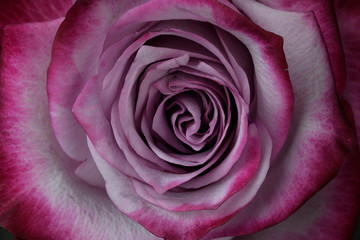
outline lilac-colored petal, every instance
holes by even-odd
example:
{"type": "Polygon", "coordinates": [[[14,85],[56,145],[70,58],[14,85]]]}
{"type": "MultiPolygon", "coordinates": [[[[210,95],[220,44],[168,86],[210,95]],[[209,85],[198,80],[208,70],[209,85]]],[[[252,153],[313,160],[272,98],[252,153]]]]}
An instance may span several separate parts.
{"type": "MultiPolygon", "coordinates": [[[[257,100],[257,104],[259,117],[266,125],[273,139],[274,144],[272,158],[273,161],[279,151],[286,138],[289,128],[293,107],[293,95],[288,74],[285,70],[287,66],[282,48],[282,39],[274,34],[264,31],[254,24],[247,18],[224,5],[216,2],[208,1],[195,1],[190,3],[182,0],[167,2],[160,0],[154,0],[151,5],[145,4],[136,8],[132,9],[131,14],[126,14],[116,22],[117,30],[130,24],[134,21],[139,22],[155,21],[171,19],[185,19],[209,22],[231,33],[247,47],[253,59],[255,70],[255,75],[257,83],[255,87],[261,97],[257,100]],[[153,9],[150,12],[145,9],[153,9]],[[176,15],[172,12],[176,9],[176,15]],[[203,13],[201,15],[197,14],[199,12],[203,13]]],[[[236,75],[233,70],[227,59],[225,50],[220,47],[222,43],[216,43],[217,49],[211,48],[211,50],[221,61],[229,72],[233,79],[237,79],[236,75]],[[221,54],[217,54],[220,50],[221,54]]],[[[213,39],[204,28],[196,29],[197,34],[202,34],[208,39],[213,39]]],[[[193,35],[194,30],[192,25],[187,25],[186,30],[188,37],[193,35]]],[[[185,26],[181,26],[181,21],[173,21],[179,30],[185,26]]]]}
{"type": "Polygon", "coordinates": [[[360,4],[356,1],[352,1],[335,1],[335,5],[336,13],[340,30],[341,38],[345,55],[346,67],[347,73],[346,80],[346,84],[344,92],[344,97],[351,105],[354,116],[358,142],[360,142],[360,94],[359,96],[360,88],[360,54],[358,50],[358,44],[357,44],[360,40],[360,34],[356,27],[360,24],[359,11],[360,13],[360,4]]]}
{"type": "MultiPolygon", "coordinates": [[[[205,145],[204,139],[196,139],[196,135],[199,131],[202,124],[202,102],[201,98],[197,92],[193,91],[188,91],[183,93],[178,94],[163,102],[163,105],[169,102],[176,105],[176,107],[184,108],[180,114],[172,113],[171,112],[172,116],[176,116],[173,122],[171,129],[164,129],[164,125],[168,126],[169,124],[166,118],[166,114],[167,110],[164,106],[159,105],[153,119],[152,124],[152,129],[161,136],[165,136],[170,132],[175,131],[175,134],[181,142],[192,148],[193,150],[198,151],[202,149],[205,145]],[[184,115],[186,109],[188,113],[184,115]]],[[[172,138],[164,139],[165,143],[167,141],[171,147],[172,143],[166,140],[171,140],[172,138]]]]}
{"type": "MultiPolygon", "coordinates": [[[[230,63],[228,59],[227,54],[223,47],[221,42],[218,37],[214,28],[211,24],[199,22],[199,21],[178,20],[174,21],[162,21],[155,25],[153,27],[150,32],[157,32],[177,36],[191,40],[201,45],[210,51],[214,55],[218,58],[225,67],[231,77],[230,82],[234,81],[234,79],[241,81],[236,74],[230,63]]],[[[116,24],[116,28],[121,28],[128,23],[128,18],[134,17],[124,16],[124,18],[120,18],[116,24]]],[[[142,19],[138,19],[139,22],[142,22],[142,19]]]]}
{"type": "MultiPolygon", "coordinates": [[[[211,61],[220,63],[220,60],[208,49],[203,46],[197,42],[191,41],[186,38],[169,35],[161,35],[158,37],[150,40],[146,42],[146,45],[156,47],[175,49],[179,50],[180,51],[185,51],[189,53],[195,54],[202,55],[202,59],[206,59],[211,61]]],[[[164,34],[168,31],[164,30],[164,34]]]]}
{"type": "MultiPolygon", "coordinates": [[[[335,13],[338,9],[338,5],[334,7],[333,1],[323,1],[301,0],[297,1],[287,0],[261,0],[261,2],[273,8],[291,12],[313,12],[319,27],[329,55],[331,66],[336,84],[336,90],[340,99],[344,90],[347,71],[348,65],[345,65],[344,56],[342,47],[344,39],[340,39],[338,23],[335,13]]],[[[345,11],[347,15],[350,11],[354,11],[356,18],[358,15],[358,11],[351,7],[345,11]]],[[[347,3],[352,1],[342,1],[342,3],[347,3]]],[[[346,22],[349,23],[349,20],[346,15],[346,22]]],[[[356,3],[352,6],[354,7],[359,4],[356,3]]]]}
{"type": "Polygon", "coordinates": [[[73,7],[67,13],[66,18],[60,28],[53,45],[52,58],[48,73],[48,79],[47,88],[49,96],[49,100],[50,114],[55,134],[63,150],[72,158],[78,160],[83,160],[87,158],[90,153],[86,144],[86,135],[73,116],[71,110],[76,98],[80,92],[86,81],[96,74],[99,64],[100,55],[102,51],[102,47],[108,32],[115,20],[122,14],[133,7],[147,1],[138,0],[121,2],[103,1],[92,2],[84,1],[77,1],[73,7]]]}
{"type": "MultiPolygon", "coordinates": [[[[40,0],[35,2],[32,1],[22,0],[15,1],[11,0],[2,0],[0,3],[0,7],[1,11],[0,16],[0,56],[2,51],[1,49],[3,38],[3,29],[6,25],[13,24],[20,24],[34,22],[40,22],[53,20],[59,18],[64,17],[69,8],[72,6],[75,1],[73,0],[55,0],[50,3],[46,0],[44,1],[40,0]]],[[[0,60],[0,68],[2,63],[0,60]]]]}
{"type": "MultiPolygon", "coordinates": [[[[125,74],[129,69],[131,64],[134,59],[135,52],[147,41],[158,36],[165,34],[169,34],[169,32],[166,28],[162,30],[162,29],[158,30],[159,26],[155,25],[148,29],[148,33],[139,37],[134,41],[132,36],[130,39],[125,39],[127,43],[133,42],[123,51],[110,72],[105,76],[104,81],[104,90],[102,94],[102,101],[106,112],[110,112],[111,106],[117,95],[117,91],[123,86],[125,79],[125,74]],[[154,29],[155,26],[157,29],[154,29]]],[[[202,51],[191,51],[192,56],[210,60],[214,61],[213,56],[205,51],[205,55],[202,51]]],[[[176,55],[187,52],[185,47],[185,50],[181,49],[173,49],[172,53],[176,53],[176,55]]],[[[109,51],[111,55],[113,51],[114,53],[113,47],[117,48],[125,43],[121,42],[119,44],[115,44],[111,47],[109,47],[109,51]]],[[[141,51],[151,51],[151,47],[143,46],[141,51]]],[[[165,49],[161,50],[163,48],[158,48],[158,50],[165,53],[170,51],[170,49],[162,47],[165,49]]],[[[102,57],[106,57],[110,54],[106,54],[102,57]]],[[[104,60],[105,63],[109,60],[104,60]]],[[[170,32],[171,34],[175,33],[170,32]]],[[[156,56],[152,56],[153,58],[156,56]]]]}
{"type": "MultiPolygon", "coordinates": [[[[154,113],[154,119],[151,115],[147,117],[150,120],[149,125],[143,118],[142,125],[142,131],[153,150],[160,157],[166,161],[169,161],[181,165],[200,165],[211,159],[222,144],[226,146],[226,141],[223,143],[226,134],[223,134],[223,131],[226,131],[226,122],[227,122],[223,107],[226,103],[226,99],[221,100],[224,94],[226,96],[225,92],[217,92],[216,86],[214,83],[213,86],[205,84],[210,81],[203,82],[198,79],[188,76],[178,77],[182,75],[179,73],[176,78],[171,78],[171,82],[167,79],[156,81],[155,88],[161,92],[176,93],[181,93],[182,91],[186,91],[185,88],[196,89],[205,89],[215,109],[214,113],[216,118],[217,112],[219,112],[219,130],[216,142],[214,147],[206,151],[197,152],[192,152],[192,154],[178,154],[162,150],[160,153],[158,148],[165,149],[160,145],[158,146],[154,139],[154,135],[149,131],[151,128],[151,122],[156,119],[157,112],[154,113]],[[183,77],[186,77],[186,86],[183,85],[184,81],[183,77]]],[[[171,97],[167,97],[160,104],[158,108],[161,109],[166,102],[171,97]]],[[[168,129],[167,134],[172,134],[175,139],[176,136],[171,129],[168,129]]],[[[172,118],[176,116],[176,115],[185,111],[185,109],[180,109],[180,112],[175,112],[172,118]]],[[[151,110],[147,110],[146,113],[149,113],[151,110]]],[[[151,105],[148,105],[150,109],[151,105]]]]}
{"type": "MultiPolygon", "coordinates": [[[[127,105],[127,101],[133,101],[133,100],[127,98],[134,95],[127,91],[131,90],[131,86],[128,87],[125,85],[120,101],[119,109],[115,109],[112,120],[115,131],[115,136],[119,145],[121,147],[130,163],[142,178],[160,192],[163,192],[169,189],[187,181],[195,176],[199,173],[199,170],[185,175],[175,175],[159,171],[159,169],[154,169],[146,159],[153,154],[145,144],[134,126],[133,113],[135,111],[130,109],[134,107],[130,102],[127,105]],[[123,113],[119,115],[123,122],[121,128],[117,122],[119,117],[117,111],[123,111],[123,113]],[[134,149],[141,156],[134,155],[134,149]],[[144,167],[146,166],[151,167],[151,169],[144,167]],[[122,106],[128,106],[125,108],[122,106]],[[124,95],[125,93],[129,95],[124,95]]],[[[239,116],[238,120],[241,124],[238,130],[240,136],[234,141],[233,149],[224,161],[224,167],[215,168],[211,173],[211,181],[221,178],[231,167],[240,155],[245,142],[244,133],[244,129],[246,126],[246,113],[240,109],[241,105],[239,105],[239,111],[238,112],[239,116]]],[[[151,128],[143,128],[144,134],[151,128]]],[[[211,165],[208,165],[201,169],[202,172],[211,165]]],[[[155,157],[148,159],[153,162],[155,157]]],[[[214,164],[216,158],[212,160],[214,164]]],[[[138,70],[139,74],[142,71],[138,70]]],[[[207,183],[211,183],[208,180],[207,183]]]]}
{"type": "MultiPolygon", "coordinates": [[[[97,77],[94,77],[87,82],[75,102],[72,111],[78,122],[86,132],[88,138],[90,138],[100,154],[108,163],[120,171],[123,171],[130,176],[137,178],[139,178],[127,161],[124,155],[117,145],[112,132],[112,128],[103,111],[100,99],[101,83],[97,77]]],[[[89,148],[87,142],[85,147],[89,148]]]]}
{"type": "MultiPolygon", "coordinates": [[[[184,174],[184,172],[176,173],[172,173],[168,171],[164,172],[164,167],[170,168],[170,165],[161,167],[162,166],[155,165],[148,160],[138,155],[132,148],[134,145],[130,145],[125,139],[131,139],[136,133],[129,136],[125,136],[125,134],[120,126],[121,124],[117,122],[119,120],[116,118],[112,118],[112,123],[114,130],[115,137],[120,147],[124,152],[126,158],[131,165],[137,173],[144,181],[155,188],[159,193],[163,193],[169,189],[173,188],[199,174],[199,170],[190,173],[184,174]]],[[[114,106],[112,115],[118,115],[118,110],[114,106]]],[[[183,171],[185,170],[178,169],[176,172],[183,171]]],[[[143,144],[142,142],[139,143],[143,144]]]]}
{"type": "Polygon", "coordinates": [[[251,92],[254,91],[254,67],[251,59],[252,59],[248,50],[245,45],[243,45],[240,41],[230,34],[219,28],[216,28],[217,33],[228,56],[229,60],[237,75],[239,80],[237,82],[235,79],[235,84],[241,91],[242,98],[245,100],[248,105],[250,105],[251,97],[251,92]]]}
{"type": "MultiPolygon", "coordinates": [[[[167,75],[168,69],[174,68],[184,64],[188,61],[189,57],[188,55],[177,51],[164,50],[156,51],[156,54],[149,55],[148,49],[152,47],[142,47],[138,52],[134,62],[126,75],[126,79],[118,104],[118,110],[119,114],[112,114],[112,119],[115,131],[120,127],[126,136],[125,138],[118,138],[118,143],[121,147],[124,143],[122,142],[128,142],[137,153],[144,158],[148,159],[158,165],[164,167],[162,168],[169,166],[161,161],[159,161],[157,156],[148,148],[141,138],[141,137],[136,126],[136,113],[134,99],[137,90],[136,88],[137,78],[144,69],[146,68],[147,64],[151,63],[160,59],[172,58],[159,65],[159,70],[156,76],[161,77],[161,75],[167,75]],[[120,126],[117,123],[119,120],[120,126]]],[[[141,97],[147,96],[145,92],[140,98],[137,105],[141,106],[146,99],[142,98],[141,97]]],[[[131,160],[129,164],[133,164],[131,160]]],[[[116,134],[116,136],[122,136],[116,134]]]]}
{"type": "Polygon", "coordinates": [[[74,176],[75,164],[61,149],[52,131],[48,109],[48,101],[46,91],[46,73],[50,60],[52,43],[62,18],[51,22],[35,23],[9,26],[4,29],[3,56],[4,63],[1,75],[0,136],[1,157],[0,180],[0,224],[20,239],[140,239],[158,239],[150,233],[120,212],[112,203],[104,191],[88,186],[74,176]]]}
{"type": "Polygon", "coordinates": [[[58,0],[52,1],[49,5],[46,0],[42,1],[32,2],[24,0],[13,1],[9,0],[4,0],[0,2],[0,8],[2,11],[0,17],[0,29],[3,29],[4,26],[11,24],[20,24],[34,22],[41,22],[48,21],[59,18],[64,17],[69,8],[72,6],[75,1],[73,0],[58,0]]]}
{"type": "MultiPolygon", "coordinates": [[[[242,211],[225,225],[217,230],[219,235],[223,234],[222,229],[227,228],[227,235],[240,235],[258,231],[268,226],[278,223],[294,212],[301,204],[335,175],[341,166],[346,155],[354,144],[353,132],[349,125],[339,104],[326,51],[316,24],[310,13],[301,13],[283,12],[271,9],[254,2],[242,1],[241,9],[247,13],[257,24],[262,25],[272,31],[283,35],[285,52],[288,59],[290,78],[292,82],[296,101],[295,105],[292,125],[283,151],[270,170],[267,178],[254,200],[242,211]],[[258,11],[267,13],[261,19],[254,13],[258,11]],[[286,27],[295,24],[300,26],[294,31],[286,27]],[[278,190],[275,195],[272,190],[273,186],[277,186],[278,190]],[[279,22],[282,18],[287,20],[279,22]],[[294,38],[296,32],[299,36],[294,38]],[[297,50],[300,54],[295,54],[297,50]]],[[[240,6],[240,1],[236,4],[240,6]]]]}
{"type": "Polygon", "coordinates": [[[162,208],[173,211],[187,211],[194,210],[215,209],[230,197],[244,187],[254,175],[259,163],[260,164],[268,162],[269,159],[262,159],[260,163],[260,154],[261,146],[259,136],[256,128],[253,123],[249,128],[247,143],[240,157],[226,176],[220,180],[214,183],[197,190],[193,190],[185,192],[177,192],[169,191],[163,194],[156,193],[152,188],[137,181],[133,181],[134,188],[137,193],[146,200],[162,208]],[[210,199],[209,196],[213,196],[210,199]]]}
{"type": "Polygon", "coordinates": [[[198,239],[204,235],[213,228],[222,225],[249,203],[253,198],[264,180],[270,164],[271,140],[263,126],[259,123],[259,131],[261,143],[261,159],[264,159],[264,163],[257,170],[254,176],[243,189],[236,193],[220,206],[216,209],[212,210],[205,210],[181,212],[168,211],[158,207],[140,198],[134,189],[131,180],[126,176],[121,173],[99,158],[94,159],[105,179],[108,193],[115,205],[123,212],[158,236],[171,239],[182,239],[193,240],[198,239]],[[162,227],[166,224],[166,228],[162,227]]]}
{"type": "Polygon", "coordinates": [[[83,162],[77,167],[74,174],[85,182],[93,186],[101,188],[105,188],[105,183],[103,178],[96,166],[93,159],[88,159],[83,162]]]}
{"type": "Polygon", "coordinates": [[[296,240],[306,240],[310,239],[325,240],[345,240],[352,239],[360,208],[360,180],[359,176],[360,166],[360,156],[357,147],[347,156],[347,159],[336,177],[306,202],[295,212],[285,220],[278,224],[257,233],[237,237],[233,240],[267,240],[270,235],[275,240],[291,239],[296,240]]]}

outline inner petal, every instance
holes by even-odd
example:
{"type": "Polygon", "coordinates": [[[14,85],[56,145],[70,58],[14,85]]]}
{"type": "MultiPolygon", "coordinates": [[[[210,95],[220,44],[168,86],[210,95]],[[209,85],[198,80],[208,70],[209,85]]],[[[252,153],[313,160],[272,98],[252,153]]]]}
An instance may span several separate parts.
{"type": "Polygon", "coordinates": [[[175,164],[186,165],[200,165],[217,156],[218,151],[225,146],[225,137],[228,132],[229,120],[229,112],[224,110],[224,106],[228,106],[230,102],[228,91],[222,86],[214,83],[208,79],[204,79],[199,77],[186,74],[177,73],[175,77],[171,77],[165,78],[154,83],[152,88],[149,91],[149,98],[148,103],[152,103],[151,98],[157,94],[151,94],[156,90],[167,96],[163,100],[159,105],[155,113],[153,113],[154,107],[150,104],[147,105],[146,113],[142,123],[141,130],[145,137],[150,147],[160,158],[175,164]],[[179,96],[185,93],[189,94],[189,92],[194,92],[194,95],[198,96],[196,105],[204,102],[203,107],[211,105],[207,110],[199,109],[207,120],[203,122],[208,125],[209,131],[199,132],[198,136],[192,135],[196,141],[203,142],[207,148],[200,151],[182,152],[174,153],[173,148],[180,149],[178,145],[187,141],[185,131],[181,133],[181,126],[178,126],[176,121],[182,116],[184,123],[191,121],[193,118],[182,103],[174,100],[172,96],[179,96]],[[165,103],[169,101],[167,108],[171,116],[167,118],[165,103]],[[150,125],[153,133],[149,131],[150,125]],[[173,132],[178,131],[178,136],[173,132]],[[172,119],[172,124],[168,123],[172,119]],[[159,138],[154,137],[159,135],[159,138]]]}
{"type": "MultiPolygon", "coordinates": [[[[202,100],[200,96],[194,91],[188,91],[181,94],[175,96],[173,100],[177,104],[182,104],[187,111],[180,116],[179,117],[175,115],[170,116],[173,129],[177,137],[195,150],[198,151],[203,148],[206,142],[196,141],[192,136],[196,134],[200,129],[203,124],[202,121],[202,100]]],[[[173,99],[169,99],[169,101],[173,99]]]]}

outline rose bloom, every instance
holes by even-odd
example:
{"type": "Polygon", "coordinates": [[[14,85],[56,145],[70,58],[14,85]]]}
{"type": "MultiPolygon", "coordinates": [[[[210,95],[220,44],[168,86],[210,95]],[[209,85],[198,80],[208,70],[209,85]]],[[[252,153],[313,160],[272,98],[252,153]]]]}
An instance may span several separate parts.
{"type": "Polygon", "coordinates": [[[360,3],[355,1],[265,0],[110,0],[46,1],[0,1],[1,55],[0,126],[1,131],[0,224],[20,239],[145,239],[192,240],[196,239],[287,240],[347,240],[353,236],[360,207],[360,157],[356,130],[360,125],[359,77],[360,3]]]}

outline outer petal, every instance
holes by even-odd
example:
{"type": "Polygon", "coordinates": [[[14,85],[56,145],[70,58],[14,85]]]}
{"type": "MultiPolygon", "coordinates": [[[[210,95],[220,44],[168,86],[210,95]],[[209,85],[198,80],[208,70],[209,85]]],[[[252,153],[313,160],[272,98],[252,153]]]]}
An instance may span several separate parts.
{"type": "Polygon", "coordinates": [[[2,0],[0,3],[0,7],[1,11],[0,16],[0,29],[9,24],[15,24],[31,22],[38,22],[52,20],[60,17],[64,17],[69,8],[70,8],[76,0],[55,0],[50,2],[47,0],[30,1],[24,0],[19,0],[15,1],[11,0],[2,0]]]}
{"type": "MultiPolygon", "coordinates": [[[[131,7],[145,1],[136,1],[126,2],[113,0],[93,1],[95,2],[80,1],[72,8],[60,30],[54,45],[53,60],[49,72],[49,82],[48,87],[51,116],[56,136],[65,152],[75,159],[83,159],[88,157],[88,152],[85,141],[85,133],[76,122],[71,113],[71,107],[80,90],[88,79],[96,74],[100,52],[107,32],[114,19],[131,7]],[[57,76],[67,80],[58,81],[57,76]]],[[[152,11],[145,11],[146,7],[139,11],[128,11],[129,16],[117,26],[121,29],[130,29],[133,23],[139,23],[153,20],[170,19],[190,19],[210,22],[217,25],[221,28],[234,29],[243,33],[242,37],[236,36],[248,46],[252,55],[261,55],[261,58],[254,58],[255,64],[262,66],[256,69],[256,74],[259,82],[265,81],[267,85],[263,88],[264,84],[258,84],[258,91],[272,101],[259,99],[258,103],[260,116],[270,133],[274,145],[273,156],[277,154],[285,139],[288,129],[292,108],[293,97],[285,68],[286,64],[281,48],[281,39],[271,33],[263,32],[243,16],[233,20],[231,16],[235,16],[234,11],[218,2],[199,0],[194,2],[182,1],[153,1],[148,6],[152,11]],[[179,9],[173,8],[172,12],[164,9],[179,5],[179,9]],[[192,8],[190,12],[182,11],[183,5],[187,8],[192,8]],[[166,11],[166,14],[156,15],[161,11],[166,11]],[[240,20],[244,24],[237,24],[240,20]],[[200,11],[207,14],[198,14],[200,11]],[[215,15],[210,13],[214,10],[215,15]],[[172,15],[175,10],[176,15],[172,15]],[[224,12],[232,13],[228,15],[224,12]],[[226,20],[223,15],[227,16],[226,20]]],[[[117,40],[117,36],[108,36],[105,46],[117,40]]]]}
{"type": "MultiPolygon", "coordinates": [[[[116,206],[136,221],[140,223],[156,235],[166,239],[187,240],[193,240],[198,239],[206,234],[210,229],[225,223],[227,221],[251,201],[258,190],[265,177],[269,167],[271,148],[271,139],[265,129],[259,130],[261,145],[261,157],[266,161],[259,167],[254,176],[245,187],[231,197],[215,210],[206,210],[179,212],[169,211],[156,206],[140,198],[132,186],[131,180],[125,175],[115,169],[101,158],[97,153],[89,140],[89,145],[94,157],[95,161],[100,171],[105,177],[107,191],[116,206]]],[[[258,125],[263,128],[261,124],[258,125]]]]}
{"type": "MultiPolygon", "coordinates": [[[[2,0],[0,3],[0,53],[1,56],[1,48],[3,36],[3,29],[6,25],[11,24],[15,24],[31,22],[36,22],[52,20],[60,17],[64,17],[67,11],[72,5],[75,0],[54,0],[50,2],[47,0],[30,1],[24,0],[2,0]]],[[[0,65],[1,68],[1,62],[0,65]]]]}
{"type": "Polygon", "coordinates": [[[297,211],[284,221],[279,224],[254,234],[233,238],[239,240],[268,240],[270,235],[272,240],[282,240],[286,239],[299,240],[306,240],[310,239],[323,240],[347,240],[352,238],[360,207],[360,156],[358,147],[355,147],[353,151],[348,155],[347,159],[339,173],[334,179],[310,199],[297,211]]]}
{"type": "Polygon", "coordinates": [[[62,18],[53,22],[35,23],[6,27],[4,36],[3,69],[1,77],[0,140],[0,166],[0,224],[5,227],[20,239],[85,239],[158,239],[118,211],[108,198],[105,192],[88,186],[76,178],[72,173],[76,166],[61,150],[52,132],[48,109],[46,90],[46,72],[50,59],[51,45],[62,18]]]}
{"type": "Polygon", "coordinates": [[[360,2],[355,0],[341,1],[337,0],[335,3],[336,14],[337,14],[341,37],[345,54],[346,66],[347,74],[346,81],[346,85],[344,93],[344,97],[350,104],[352,108],[354,116],[358,139],[358,142],[360,142],[360,53],[359,48],[360,36],[360,32],[358,28],[360,25],[360,2]]]}
{"type": "Polygon", "coordinates": [[[132,7],[147,1],[146,0],[126,1],[120,1],[104,0],[102,1],[78,1],[67,14],[66,19],[59,29],[59,32],[54,42],[51,62],[48,73],[48,83],[47,88],[49,96],[50,113],[55,134],[63,150],[71,157],[78,160],[83,160],[89,157],[89,152],[86,143],[85,133],[76,121],[71,111],[72,106],[75,100],[86,81],[96,74],[99,63],[99,58],[103,45],[104,40],[111,25],[117,17],[132,7]]]}
{"type": "MultiPolygon", "coordinates": [[[[345,124],[340,112],[337,104],[335,101],[335,107],[327,109],[329,112],[325,112],[325,114],[321,116],[317,116],[311,115],[311,117],[320,118],[323,116],[332,120],[335,119],[336,123],[329,123],[329,121],[325,121],[326,124],[319,126],[317,124],[315,130],[312,125],[305,125],[298,127],[294,127],[292,134],[300,132],[299,138],[296,143],[289,142],[290,147],[288,147],[291,151],[282,153],[283,155],[280,162],[272,169],[280,169],[277,171],[272,171],[270,179],[266,185],[267,186],[279,183],[286,185],[284,189],[289,189],[299,183],[301,184],[296,188],[307,193],[302,196],[303,198],[295,199],[291,199],[297,191],[291,192],[291,194],[287,194],[285,190],[280,196],[284,194],[290,202],[289,209],[282,211],[275,207],[269,209],[280,214],[280,216],[276,218],[276,221],[283,219],[317,189],[327,181],[330,176],[336,172],[341,163],[340,159],[349,147],[346,143],[344,147],[345,151],[341,149],[341,145],[344,140],[336,135],[330,134],[330,139],[328,134],[324,134],[323,131],[328,132],[329,128],[334,132],[338,132],[347,136],[349,131],[346,127],[342,128],[345,124]],[[303,175],[298,176],[299,179],[295,178],[290,183],[284,182],[284,179],[278,179],[278,175],[282,176],[282,171],[286,172],[289,169],[296,170],[304,164],[307,171],[303,171],[303,175]],[[318,163],[320,167],[325,164],[321,161],[327,157],[331,158],[329,169],[324,170],[324,175],[321,174],[317,175],[312,173],[311,169],[316,168],[318,163]],[[324,144],[322,146],[329,144],[331,150],[334,150],[328,154],[324,148],[318,149],[311,146],[314,142],[318,142],[320,138],[324,140],[324,144]],[[306,176],[305,181],[316,180],[314,185],[305,184],[300,181],[301,176],[306,176]],[[298,150],[294,147],[297,143],[302,147],[298,150]],[[311,150],[315,151],[314,158],[310,155],[311,150]],[[287,163],[287,159],[294,159],[288,163],[287,163]],[[314,137],[314,139],[309,139],[309,137],[314,137]],[[293,160],[299,160],[297,162],[293,160]]],[[[274,214],[263,209],[254,210],[262,212],[254,217],[260,218],[264,212],[270,216],[274,216],[274,214]]],[[[75,82],[77,80],[74,76],[84,73],[71,70],[70,79],[75,82]]],[[[192,17],[191,11],[194,10],[188,5],[187,14],[184,14],[187,18],[192,17]]],[[[270,200],[269,204],[265,204],[265,206],[275,204],[277,199],[270,200]]],[[[200,3],[204,3],[206,1],[195,1],[196,3],[194,7],[199,7],[200,3]]],[[[264,225],[271,223],[273,219],[267,218],[264,225]]],[[[329,99],[335,99],[330,88],[329,99]]],[[[71,67],[73,61],[62,70],[67,71],[67,67],[71,67]]],[[[289,172],[287,176],[297,176],[293,172],[289,172]]],[[[261,195],[266,197],[272,194],[266,192],[261,195]]],[[[211,14],[209,9],[205,9],[205,13],[211,14]]],[[[256,221],[250,221],[250,224],[256,225],[256,221]]],[[[220,20],[225,16],[220,14],[219,18],[220,20]]],[[[255,209],[253,208],[249,208],[248,213],[255,209]]],[[[245,230],[250,231],[252,226],[245,230]]],[[[69,56],[74,56],[71,51],[69,56]]],[[[187,0],[185,4],[191,4],[187,0]]],[[[172,15],[171,10],[168,15],[172,15]]],[[[328,99],[323,99],[325,103],[328,99]]],[[[181,3],[186,1],[177,1],[181,3]]],[[[231,26],[235,28],[240,26],[231,26]]],[[[85,65],[83,62],[79,65],[85,65]]],[[[66,97],[66,94],[60,97],[66,97]]],[[[221,24],[225,24],[223,20],[221,24]]],[[[318,123],[322,121],[314,121],[318,123]]],[[[269,54],[270,58],[273,55],[269,54]]],[[[71,86],[74,86],[73,82],[71,86]]],[[[260,204],[256,206],[262,206],[260,204]]],[[[246,213],[244,216],[247,217],[246,213]]],[[[161,3],[165,5],[162,1],[161,3]]],[[[55,87],[53,91],[55,92],[55,87]]]]}
{"type": "MultiPolygon", "coordinates": [[[[360,24],[360,2],[355,0],[351,0],[343,1],[335,0],[334,4],[340,30],[341,38],[345,55],[346,69],[347,73],[346,80],[346,84],[344,92],[344,97],[351,105],[354,116],[355,124],[357,135],[358,142],[360,142],[360,52],[359,50],[360,34],[358,27],[360,24]]],[[[359,233],[359,227],[358,230],[359,233]]]]}
{"type": "Polygon", "coordinates": [[[344,57],[342,49],[342,45],[339,34],[334,10],[333,1],[327,0],[314,1],[312,0],[299,0],[295,1],[291,0],[263,0],[259,1],[262,2],[269,6],[274,8],[288,11],[303,12],[313,12],[319,25],[322,34],[326,45],[334,75],[334,78],[336,82],[336,87],[338,95],[341,96],[345,86],[345,70],[344,57]]]}
{"type": "Polygon", "coordinates": [[[287,140],[280,155],[271,168],[266,179],[257,195],[251,203],[236,216],[221,228],[215,229],[211,237],[222,236],[226,228],[228,235],[239,235],[251,233],[280,222],[294,212],[297,208],[335,175],[341,166],[346,155],[355,144],[353,133],[338,102],[328,58],[316,23],[309,13],[301,14],[274,10],[254,1],[237,1],[236,3],[254,22],[268,30],[283,36],[284,40],[284,48],[289,66],[289,72],[294,91],[295,101],[293,120],[287,140]],[[298,45],[298,41],[303,38],[302,43],[298,45]]]}

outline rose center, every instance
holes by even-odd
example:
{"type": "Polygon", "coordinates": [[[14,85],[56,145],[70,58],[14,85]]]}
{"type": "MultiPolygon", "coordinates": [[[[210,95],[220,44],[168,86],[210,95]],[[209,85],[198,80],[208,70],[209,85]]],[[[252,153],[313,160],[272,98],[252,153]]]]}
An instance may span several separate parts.
{"type": "Polygon", "coordinates": [[[164,110],[168,119],[168,123],[179,140],[186,146],[196,151],[201,150],[214,136],[217,129],[215,127],[216,122],[213,117],[214,113],[214,107],[209,98],[204,92],[200,91],[189,90],[180,93],[165,100],[165,106],[164,110]]]}

